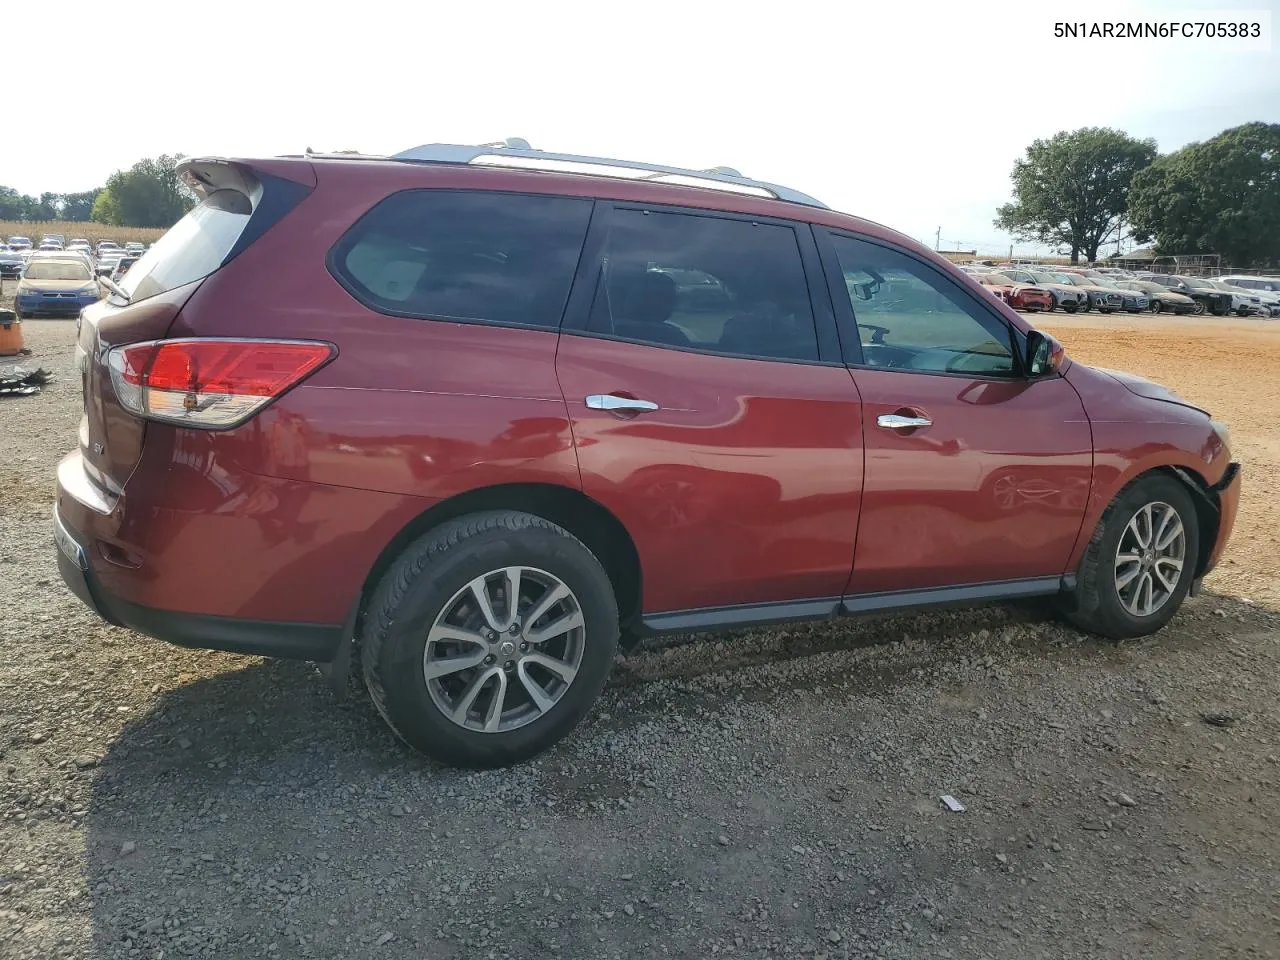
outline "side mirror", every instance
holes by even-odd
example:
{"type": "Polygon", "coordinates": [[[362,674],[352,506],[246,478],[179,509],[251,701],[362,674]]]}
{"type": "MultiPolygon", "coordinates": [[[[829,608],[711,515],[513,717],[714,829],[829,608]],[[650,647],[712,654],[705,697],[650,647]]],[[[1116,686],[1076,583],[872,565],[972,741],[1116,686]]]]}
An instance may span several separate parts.
{"type": "Polygon", "coordinates": [[[1027,334],[1024,368],[1028,376],[1033,377],[1046,376],[1057,372],[1066,356],[1064,347],[1052,337],[1038,330],[1032,330],[1027,334]]]}

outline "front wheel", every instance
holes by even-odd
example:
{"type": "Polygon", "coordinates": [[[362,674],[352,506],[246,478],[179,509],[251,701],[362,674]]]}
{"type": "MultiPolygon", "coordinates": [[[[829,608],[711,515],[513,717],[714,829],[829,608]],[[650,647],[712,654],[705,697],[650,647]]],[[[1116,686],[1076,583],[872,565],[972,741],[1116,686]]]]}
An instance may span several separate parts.
{"type": "Polygon", "coordinates": [[[1154,314],[1160,314],[1162,310],[1162,303],[1158,300],[1152,300],[1149,305],[1150,312],[1154,314]]]}
{"type": "Polygon", "coordinates": [[[1194,314],[1198,316],[1203,315],[1207,312],[1207,308],[1205,304],[1202,300],[1195,300],[1194,314]]]}
{"type": "Polygon", "coordinates": [[[1117,640],[1143,636],[1159,630],[1174,616],[1190,589],[1199,555],[1199,528],[1194,504],[1184,485],[1167,475],[1150,475],[1132,483],[1120,493],[1104,513],[1087,548],[1078,573],[1077,590],[1066,611],[1067,618],[1082,629],[1117,640]]]}
{"type": "Polygon", "coordinates": [[[619,631],[617,606],[611,582],[592,551],[562,527],[527,513],[507,511],[475,514],[446,523],[413,543],[382,578],[367,611],[361,645],[362,670],[373,702],[392,730],[412,747],[445,764],[476,768],[499,767],[526,760],[554,745],[582,719],[602,689],[616,651],[619,631]]]}

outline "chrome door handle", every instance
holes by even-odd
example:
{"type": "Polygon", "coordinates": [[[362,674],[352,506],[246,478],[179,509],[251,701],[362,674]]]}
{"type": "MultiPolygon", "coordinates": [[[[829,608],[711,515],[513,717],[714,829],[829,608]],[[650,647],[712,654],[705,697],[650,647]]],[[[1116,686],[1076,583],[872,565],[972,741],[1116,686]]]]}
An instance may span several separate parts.
{"type": "Polygon", "coordinates": [[[650,401],[608,394],[604,395],[590,395],[585,398],[585,404],[587,408],[612,412],[651,412],[659,410],[659,404],[650,401]]]}
{"type": "Polygon", "coordinates": [[[912,417],[895,414],[880,415],[877,419],[877,426],[893,430],[909,428],[927,427],[932,425],[931,419],[924,417],[912,417]]]}

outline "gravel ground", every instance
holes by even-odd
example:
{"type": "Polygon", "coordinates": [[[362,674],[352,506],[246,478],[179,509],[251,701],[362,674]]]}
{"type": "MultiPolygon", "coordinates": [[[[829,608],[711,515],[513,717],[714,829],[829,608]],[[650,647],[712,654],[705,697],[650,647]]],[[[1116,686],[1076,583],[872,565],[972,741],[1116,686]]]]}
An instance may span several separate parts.
{"type": "MultiPolygon", "coordinates": [[[[1078,958],[1280,957],[1280,608],[1275,556],[1250,499],[1232,559],[1162,635],[1137,644],[1103,644],[1021,607],[845,622],[713,638],[681,638],[623,661],[587,725],[542,759],[512,770],[471,774],[438,768],[400,748],[363,699],[337,700],[311,666],[180,650],[101,624],[61,587],[49,538],[52,466],[74,439],[79,399],[71,365],[72,323],[27,323],[27,344],[61,379],[36,398],[0,401],[0,864],[0,958],[318,957],[457,958],[765,957],[1078,958]],[[954,795],[967,809],[949,813],[940,795],[954,795]]],[[[1169,334],[1164,381],[1207,376],[1169,334]]],[[[1083,355],[1096,332],[1078,326],[1059,333],[1083,355]]],[[[1267,436],[1241,444],[1251,471],[1267,436]]]]}

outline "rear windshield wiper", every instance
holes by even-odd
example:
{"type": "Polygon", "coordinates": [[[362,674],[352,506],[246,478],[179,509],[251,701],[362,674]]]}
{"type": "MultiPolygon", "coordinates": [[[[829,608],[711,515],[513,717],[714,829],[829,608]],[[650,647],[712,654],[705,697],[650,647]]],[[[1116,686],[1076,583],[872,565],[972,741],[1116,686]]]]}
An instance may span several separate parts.
{"type": "Polygon", "coordinates": [[[127,304],[131,302],[131,297],[116,283],[108,277],[102,276],[98,276],[98,281],[107,287],[110,292],[121,299],[127,304]]]}

